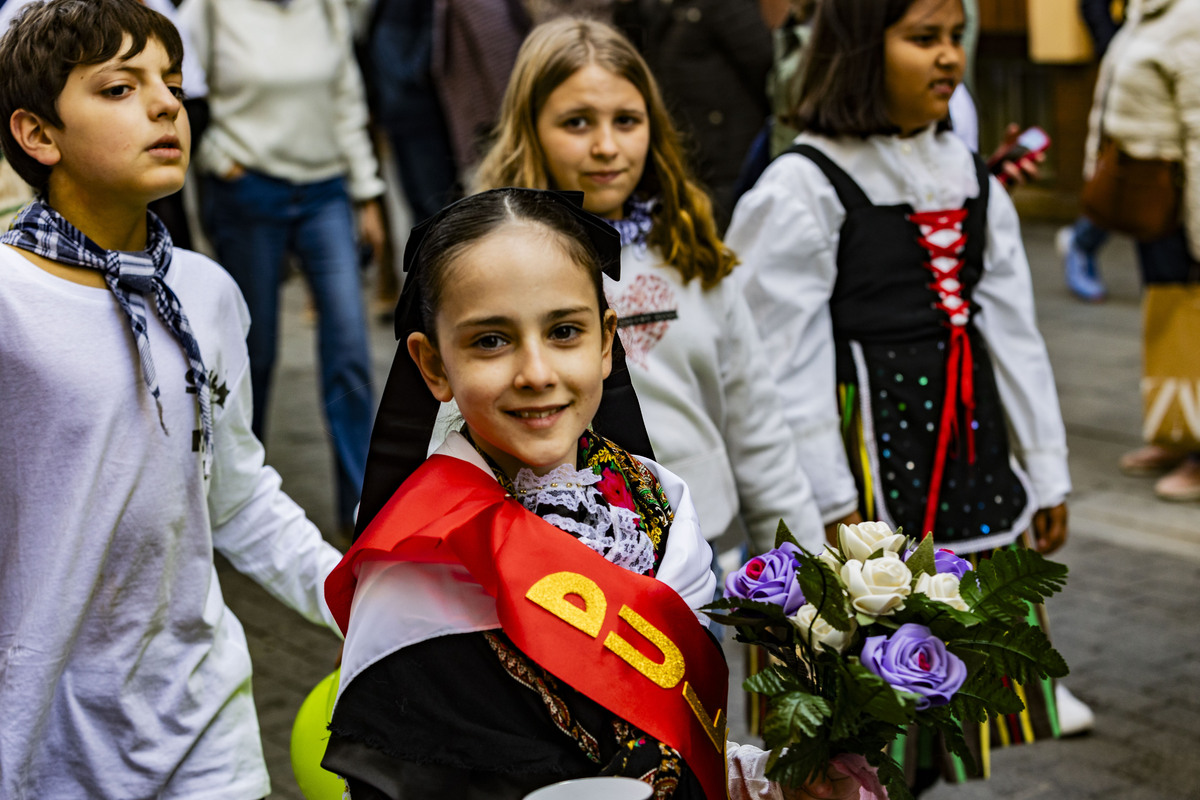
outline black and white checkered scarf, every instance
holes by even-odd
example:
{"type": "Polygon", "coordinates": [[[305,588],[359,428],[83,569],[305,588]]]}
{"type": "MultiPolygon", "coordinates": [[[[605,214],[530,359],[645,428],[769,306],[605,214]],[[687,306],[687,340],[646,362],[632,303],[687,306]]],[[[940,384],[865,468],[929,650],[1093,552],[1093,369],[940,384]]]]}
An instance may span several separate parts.
{"type": "Polygon", "coordinates": [[[173,244],[165,225],[152,213],[148,212],[147,250],[135,253],[107,250],[96,244],[58,213],[39,199],[22,209],[0,241],[59,263],[97,270],[103,274],[106,283],[128,318],[137,346],[145,384],[156,401],[161,426],[166,430],[160,393],[151,353],[145,310],[145,296],[153,294],[157,314],[180,343],[189,362],[187,381],[197,394],[200,419],[200,449],[204,477],[210,474],[213,451],[213,428],[210,385],[198,344],[178,298],[163,279],[172,260],[173,244]]]}

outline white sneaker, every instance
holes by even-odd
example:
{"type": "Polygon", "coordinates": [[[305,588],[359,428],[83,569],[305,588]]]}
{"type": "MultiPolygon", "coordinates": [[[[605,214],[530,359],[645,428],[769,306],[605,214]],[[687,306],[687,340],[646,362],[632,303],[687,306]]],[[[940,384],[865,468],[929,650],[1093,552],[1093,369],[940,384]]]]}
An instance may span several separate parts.
{"type": "Polygon", "coordinates": [[[1060,258],[1065,258],[1073,244],[1073,226],[1068,225],[1062,227],[1056,232],[1055,243],[1057,253],[1060,258]]]}
{"type": "Polygon", "coordinates": [[[1055,683],[1055,697],[1058,713],[1061,737],[1075,736],[1091,731],[1095,724],[1095,716],[1092,710],[1082,701],[1076,697],[1062,683],[1055,683]]]}

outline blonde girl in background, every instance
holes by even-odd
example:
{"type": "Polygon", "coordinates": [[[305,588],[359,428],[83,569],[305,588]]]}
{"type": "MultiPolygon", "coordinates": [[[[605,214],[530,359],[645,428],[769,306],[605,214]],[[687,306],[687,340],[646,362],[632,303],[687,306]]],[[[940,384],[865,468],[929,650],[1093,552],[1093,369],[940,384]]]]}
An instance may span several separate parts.
{"type": "Polygon", "coordinates": [[[494,142],[478,172],[479,189],[512,186],[583,191],[585,209],[607,220],[621,233],[621,279],[606,281],[605,292],[620,321],[618,330],[657,460],[688,483],[707,539],[719,538],[741,515],[757,552],[773,547],[776,528],[782,517],[805,546],[820,547],[822,530],[806,477],[802,473],[749,309],[730,276],[738,258],[718,237],[709,198],[690,176],[677,136],[648,66],[627,39],[606,24],[578,19],[560,19],[537,27],[523,43],[506,92],[494,142]]]}

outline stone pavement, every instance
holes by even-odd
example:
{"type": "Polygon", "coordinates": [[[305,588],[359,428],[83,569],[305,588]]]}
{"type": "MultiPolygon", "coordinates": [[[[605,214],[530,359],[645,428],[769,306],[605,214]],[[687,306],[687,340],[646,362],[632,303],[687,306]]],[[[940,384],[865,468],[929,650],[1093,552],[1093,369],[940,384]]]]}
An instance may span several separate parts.
{"type": "MultiPolygon", "coordinates": [[[[1133,249],[1127,241],[1113,240],[1102,255],[1103,272],[1112,292],[1108,303],[1091,306],[1074,301],[1064,289],[1050,225],[1029,225],[1025,237],[1034,273],[1042,330],[1050,347],[1069,435],[1075,491],[1071,499],[1071,542],[1056,556],[1072,568],[1068,587],[1050,606],[1055,642],[1073,669],[1067,684],[1097,712],[1097,726],[1091,735],[998,753],[994,758],[992,780],[959,787],[939,786],[926,796],[931,800],[1156,800],[1160,798],[1200,798],[1200,695],[1193,690],[1200,682],[1200,504],[1164,504],[1153,497],[1150,480],[1125,477],[1114,467],[1119,454],[1139,444],[1139,298],[1133,249]]],[[[255,671],[255,692],[275,798],[301,799],[290,769],[288,744],[291,721],[308,690],[330,670],[337,648],[337,638],[304,622],[223,563],[221,576],[227,600],[247,629],[255,671]]],[[[331,539],[333,534],[331,458],[319,407],[313,367],[314,339],[300,280],[292,279],[285,289],[281,356],[268,433],[268,460],[281,472],[285,486],[331,539]]],[[[377,385],[382,386],[395,346],[389,325],[372,325],[377,385]]],[[[741,718],[735,712],[732,735],[745,741],[741,718]]],[[[740,664],[740,655],[730,647],[732,666],[740,664]]]]}

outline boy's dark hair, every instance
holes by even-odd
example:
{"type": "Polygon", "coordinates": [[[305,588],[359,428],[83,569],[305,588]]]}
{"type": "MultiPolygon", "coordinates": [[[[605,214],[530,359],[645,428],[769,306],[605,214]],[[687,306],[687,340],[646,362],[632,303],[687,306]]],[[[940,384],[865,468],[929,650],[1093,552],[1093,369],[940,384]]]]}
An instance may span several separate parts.
{"type": "Polygon", "coordinates": [[[20,13],[0,39],[0,147],[20,177],[41,193],[46,193],[51,168],[41,164],[26,153],[11,134],[10,121],[14,112],[21,109],[34,113],[47,123],[57,127],[63,126],[56,104],[69,75],[76,66],[98,64],[114,58],[129,59],[141,53],[152,38],[162,44],[174,68],[182,63],[183,45],[176,28],[167,18],[134,0],[50,0],[32,3],[20,13]],[[127,36],[130,44],[121,51],[127,36]]]}
{"type": "Polygon", "coordinates": [[[900,129],[888,118],[885,88],[885,31],[903,17],[915,0],[820,0],[800,77],[799,102],[790,122],[797,129],[829,136],[866,136],[898,133],[900,129]]]}

